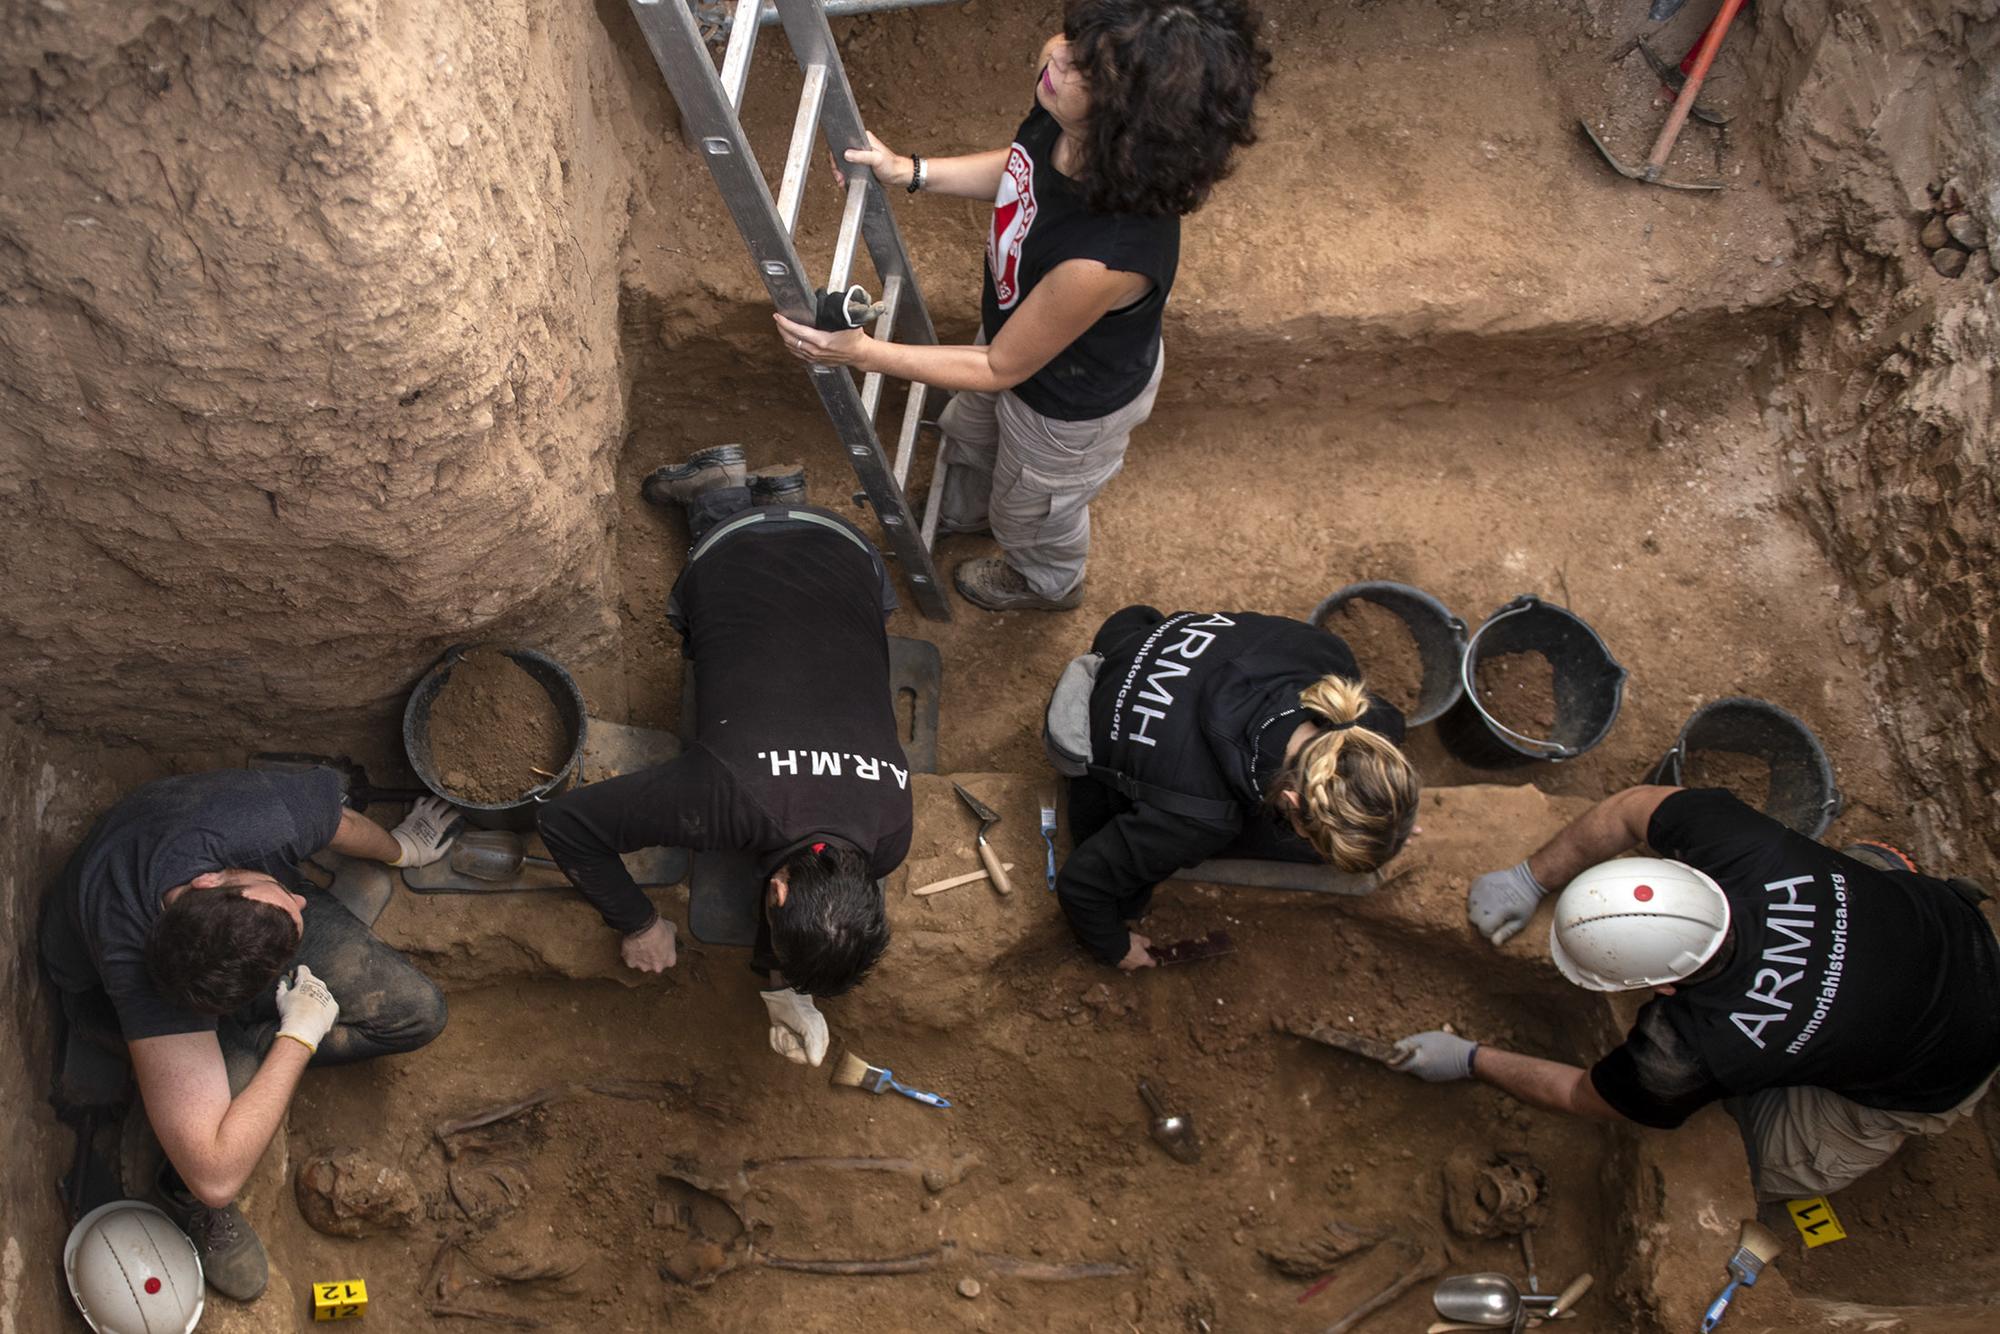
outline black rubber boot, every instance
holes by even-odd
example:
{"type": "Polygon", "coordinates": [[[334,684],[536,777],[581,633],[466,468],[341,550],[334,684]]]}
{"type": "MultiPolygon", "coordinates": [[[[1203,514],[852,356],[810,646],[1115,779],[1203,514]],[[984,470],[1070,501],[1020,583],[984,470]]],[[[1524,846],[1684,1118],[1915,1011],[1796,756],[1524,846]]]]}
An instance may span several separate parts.
{"type": "Polygon", "coordinates": [[[737,444],[727,444],[697,451],[681,463],[660,467],[642,481],[642,495],[650,502],[661,505],[684,503],[710,487],[744,485],[747,477],[747,460],[743,448],[737,444]]]}
{"type": "Polygon", "coordinates": [[[756,504],[785,507],[807,504],[807,496],[804,466],[799,464],[784,464],[753,470],[747,474],[747,483],[756,504]]]}
{"type": "Polygon", "coordinates": [[[264,1290],[268,1281],[268,1259],[261,1241],[234,1204],[218,1209],[205,1206],[184,1187],[170,1165],[163,1166],[155,1183],[154,1200],[191,1240],[200,1258],[206,1283],[221,1295],[240,1302],[254,1301],[264,1290]]]}

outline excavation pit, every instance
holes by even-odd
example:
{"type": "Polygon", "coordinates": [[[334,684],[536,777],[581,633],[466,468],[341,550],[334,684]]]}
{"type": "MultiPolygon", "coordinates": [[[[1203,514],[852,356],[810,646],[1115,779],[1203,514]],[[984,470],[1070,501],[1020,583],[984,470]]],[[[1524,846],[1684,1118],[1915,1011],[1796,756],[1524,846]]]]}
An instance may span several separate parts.
{"type": "MultiPolygon", "coordinates": [[[[445,1035],[414,1056],[310,1075],[246,1202],[275,1259],[272,1291],[249,1309],[210,1304],[221,1332],[291,1328],[315,1278],[366,1277],[372,1329],[434,1330],[436,1303],[539,1319],[549,1328],[1321,1329],[1408,1263],[1387,1243],[1343,1262],[1318,1296],[1261,1257],[1347,1227],[1440,1222],[1439,1165],[1456,1149],[1525,1154],[1549,1173],[1551,1219],[1536,1240],[1544,1290],[1583,1267],[1598,1275],[1575,1332],[1692,1328],[1752,1203],[1734,1125],[1712,1108],[1673,1134],[1563,1120],[1470,1085],[1436,1089],[1270,1029],[1301,1011],[1381,1037],[1435,1024],[1582,1063],[1616,1042],[1631,1013],[1561,984],[1532,931],[1495,953],[1464,926],[1464,885],[1655,764],[1692,712],[1725,695],[1765,698],[1811,725],[1848,798],[1825,839],[1889,838],[1939,869],[1991,875],[1993,535],[1990,257],[1945,280],[1918,244],[1922,220],[1989,207],[1968,88],[1992,71],[1992,24],[1942,0],[1770,6],[1726,45],[1713,88],[1731,129],[1690,128],[1670,170],[1730,182],[1699,201],[1613,178],[1573,129],[1582,114],[1641,146],[1665,110],[1639,57],[1605,58],[1644,26],[1630,6],[1271,3],[1278,68],[1259,145],[1188,226],[1160,406],[1099,504],[1085,605],[1072,615],[894,619],[944,655],[940,772],[980,780],[1020,883],[1011,901],[974,884],[916,903],[907,886],[976,865],[963,815],[927,821],[890,891],[898,944],[869,985],[825,1007],[838,1036],[958,1105],[948,1114],[838,1088],[773,1056],[740,953],[691,946],[665,979],[627,973],[597,917],[566,894],[395,898],[379,925],[450,993],[445,1035]],[[1233,956],[1131,979],[1084,959],[1040,886],[1038,712],[1059,667],[1121,606],[1310,612],[1348,580],[1408,582],[1467,612],[1529,590],[1588,618],[1631,674],[1621,713],[1599,745],[1562,765],[1476,770],[1420,726],[1408,744],[1427,781],[1424,832],[1360,901],[1169,885],[1149,926],[1164,938],[1228,929],[1233,956]],[[295,1207],[290,1168],[357,1145],[411,1175],[426,1208],[406,1230],[347,1241],[310,1231],[295,1207]],[[1151,1145],[1131,1080],[1143,1071],[1188,1100],[1208,1148],[1185,1168],[1151,1145]],[[434,1127],[553,1088],[566,1090],[449,1159],[434,1127]],[[751,1244],[783,1261],[913,1260],[904,1274],[841,1276],[741,1262],[751,1244]],[[819,1165],[729,1183],[746,1162],[907,1160],[918,1173],[819,1165]],[[678,1190],[729,1198],[743,1234],[678,1190]]],[[[0,222],[0,437],[22,462],[0,482],[0,507],[26,535],[6,568],[7,814],[21,831],[0,924],[25,943],[41,887],[99,809],[144,777],[284,748],[353,754],[390,776],[408,686],[454,642],[542,643],[571,665],[594,717],[671,730],[683,668],[662,608],[687,551],[680,520],[639,500],[639,477],[702,446],[743,441],[755,466],[805,461],[814,500],[871,525],[806,378],[774,339],[761,283],[692,151],[625,6],[520,2],[410,27],[338,1],[245,25],[204,11],[112,19],[42,6],[0,66],[23,105],[0,222]]],[[[1991,1106],[1834,1198],[1850,1237],[1808,1253],[1783,1217],[1786,1252],[1731,1319],[1805,1331],[1842,1316],[1908,1330],[1983,1329],[1996,1289],[1999,1123],[1991,1106]]],[[[945,155],[1000,144],[1025,108],[1025,67],[1055,11],[982,2],[836,25],[869,125],[902,149],[945,155]]],[[[7,1089],[6,1237],[28,1260],[0,1307],[24,1329],[76,1328],[36,1258],[60,1251],[47,1182],[69,1149],[42,1100],[46,1035],[25,1004],[7,1089]]],[[[898,197],[893,203],[945,338],[973,337],[986,217],[972,202],[898,197]]],[[[767,36],[744,112],[766,165],[777,163],[794,117],[788,59],[767,36]]],[[[809,190],[799,245],[823,273],[838,221],[823,180],[809,190]]],[[[1524,1275],[1511,1241],[1461,1242],[1457,1266],[1524,1275]]],[[[1421,1284],[1364,1329],[1420,1328],[1431,1317],[1421,1284]]],[[[0,961],[14,994],[34,993],[25,944],[0,961]]],[[[962,535],[940,544],[941,570],[993,548],[962,535]]],[[[1707,14],[1690,4],[1661,42],[1684,47],[1707,14]]],[[[681,889],[654,898],[685,925],[681,889]]]]}

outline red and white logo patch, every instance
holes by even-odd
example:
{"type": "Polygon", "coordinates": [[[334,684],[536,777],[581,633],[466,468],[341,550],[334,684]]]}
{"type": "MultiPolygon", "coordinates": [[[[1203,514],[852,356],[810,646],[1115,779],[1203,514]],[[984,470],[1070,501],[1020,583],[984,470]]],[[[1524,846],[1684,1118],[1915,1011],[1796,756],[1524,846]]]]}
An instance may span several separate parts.
{"type": "Polygon", "coordinates": [[[1001,310],[1011,310],[1020,298],[1020,254],[1037,210],[1033,187],[1033,163],[1019,142],[1013,143],[997,194],[988,250],[989,270],[994,280],[998,305],[1001,310]]]}

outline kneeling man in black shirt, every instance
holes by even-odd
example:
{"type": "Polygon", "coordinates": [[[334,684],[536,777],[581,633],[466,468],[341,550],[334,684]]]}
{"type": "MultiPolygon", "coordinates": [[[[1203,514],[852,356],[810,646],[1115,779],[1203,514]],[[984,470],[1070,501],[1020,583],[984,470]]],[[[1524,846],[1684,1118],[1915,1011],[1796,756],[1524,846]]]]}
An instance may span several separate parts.
{"type": "Polygon", "coordinates": [[[540,808],[540,831],[552,857],[622,939],[621,956],[630,968],[657,973],[676,963],[675,925],[659,916],[624,866],[620,854],[654,846],[748,851],[758,853],[765,907],[752,966],[772,983],[764,993],[772,1049],[798,1063],[821,1064],[829,1046],[828,1029],[811,998],[846,992],[878,961],[890,937],[878,879],[900,865],[909,849],[914,818],[908,768],[891,703],[886,617],[897,605],[885,568],[873,545],[842,518],[804,504],[802,473],[747,475],[740,446],[709,449],[652,474],[644,486],[649,501],[686,504],[695,545],[669,599],[668,614],[694,667],[698,719],[695,739],[671,762],[580,788],[540,808]]]}
{"type": "Polygon", "coordinates": [[[1601,802],[1517,867],[1480,877],[1470,891],[1468,913],[1474,927],[1498,942],[1522,927],[1545,892],[1561,889],[1551,930],[1552,953],[1567,978],[1591,991],[1655,990],[1625,1041],[1588,1070],[1512,1053],[1441,1032],[1419,1033],[1400,1042],[1401,1067],[1428,1080],[1476,1077],[1536,1106],[1672,1129],[1706,1103],[1721,1099],[1742,1127],[1760,1200],[1802,1198],[1841,1189],[1889,1158],[1910,1134],[1938,1134],[1972,1111],[2000,1067],[2000,948],[1970,885],[1917,875],[1870,844],[1856,849],[1867,861],[1821,846],[1719,790],[1637,786],[1601,802]],[[1659,857],[1611,860],[1643,839],[1659,857]]]}
{"type": "Polygon", "coordinates": [[[301,877],[298,864],[321,850],[399,866],[424,865],[445,855],[452,816],[444,802],[425,799],[392,833],[343,805],[340,776],[325,767],[302,772],[224,771],[163,778],[139,787],[100,819],[67,864],[42,922],[42,951],[69,1021],[99,1043],[126,1045],[147,1119],[168,1161],[156,1182],[124,1182],[128,1192],[152,1190],[200,1251],[208,1284],[237,1301],[254,1299],[267,1283],[265,1251],[233,1202],[281,1123],[304,1067],[340,1064],[422,1047],[442,1031],[447,1011],[439,989],[331,894],[301,877]]]}

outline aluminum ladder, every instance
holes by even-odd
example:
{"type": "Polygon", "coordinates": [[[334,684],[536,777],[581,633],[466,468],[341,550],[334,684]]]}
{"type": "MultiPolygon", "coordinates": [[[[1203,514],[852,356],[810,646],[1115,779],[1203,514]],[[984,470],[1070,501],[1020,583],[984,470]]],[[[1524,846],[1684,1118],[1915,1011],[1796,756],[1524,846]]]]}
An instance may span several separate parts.
{"type": "MultiPolygon", "coordinates": [[[[819,0],[739,0],[719,73],[686,0],[627,0],[678,107],[687,135],[699,149],[779,312],[804,324],[814,323],[815,292],[793,242],[808,179],[817,163],[821,130],[832,153],[867,146],[860,113],[819,0]],[[758,33],[758,7],[773,4],[805,77],[778,193],[775,201],[738,120],[758,33]]],[[[912,381],[892,457],[884,448],[875,423],[884,377],[869,372],[858,387],[846,368],[813,365],[813,383],[923,615],[950,620],[949,603],[932,558],[945,469],[941,459],[935,463],[924,518],[919,523],[905,494],[929,389],[912,381]]],[[[842,218],[825,290],[847,288],[858,243],[865,244],[882,284],[876,337],[933,346],[937,337],[886,196],[869,171],[849,171],[842,218]]]]}

